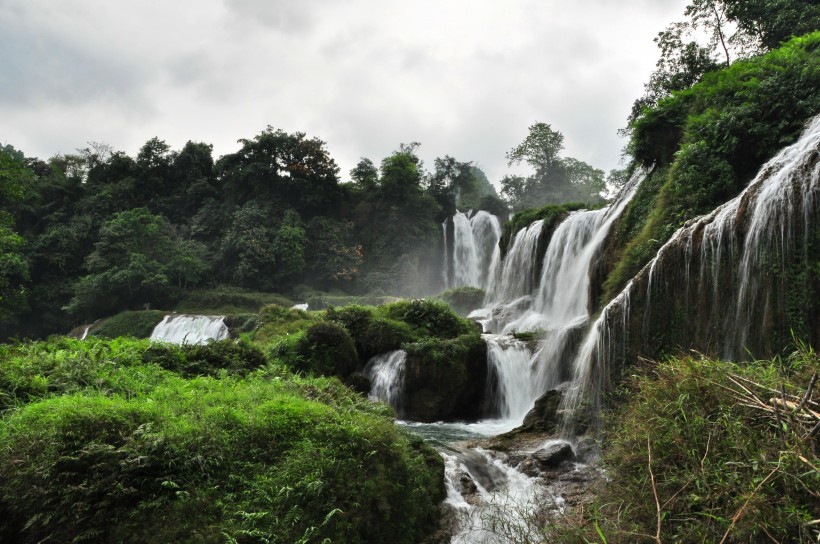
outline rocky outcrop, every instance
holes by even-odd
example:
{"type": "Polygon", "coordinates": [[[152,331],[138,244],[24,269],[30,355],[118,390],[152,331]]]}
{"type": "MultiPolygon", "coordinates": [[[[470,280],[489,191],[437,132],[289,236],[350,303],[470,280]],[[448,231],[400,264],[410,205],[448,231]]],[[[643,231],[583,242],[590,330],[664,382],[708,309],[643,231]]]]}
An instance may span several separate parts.
{"type": "Polygon", "coordinates": [[[414,421],[431,422],[443,420],[475,420],[483,416],[483,398],[487,383],[487,346],[479,335],[471,334],[450,340],[432,339],[406,345],[407,354],[401,412],[400,417],[414,421]]]}

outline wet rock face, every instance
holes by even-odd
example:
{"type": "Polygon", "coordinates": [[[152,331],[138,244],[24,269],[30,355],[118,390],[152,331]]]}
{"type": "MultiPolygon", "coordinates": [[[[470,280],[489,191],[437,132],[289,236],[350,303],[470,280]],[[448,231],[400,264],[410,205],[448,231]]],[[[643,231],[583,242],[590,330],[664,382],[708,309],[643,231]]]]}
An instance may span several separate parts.
{"type": "Polygon", "coordinates": [[[433,422],[443,420],[476,420],[483,416],[483,398],[487,382],[487,346],[481,338],[477,336],[452,340],[440,341],[441,345],[429,346],[414,350],[412,345],[408,347],[403,402],[401,417],[412,421],[433,422]]]}
{"type": "Polygon", "coordinates": [[[546,476],[551,475],[556,472],[556,469],[565,468],[572,462],[576,460],[576,455],[571,445],[566,442],[557,442],[548,444],[531,453],[523,452],[517,452],[509,455],[509,461],[519,471],[531,477],[546,476]]]}

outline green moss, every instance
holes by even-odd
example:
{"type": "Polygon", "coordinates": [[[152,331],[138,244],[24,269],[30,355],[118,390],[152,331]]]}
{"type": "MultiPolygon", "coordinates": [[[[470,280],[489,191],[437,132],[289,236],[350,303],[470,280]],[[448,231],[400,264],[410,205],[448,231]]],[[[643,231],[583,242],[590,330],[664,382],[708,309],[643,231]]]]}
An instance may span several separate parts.
{"type": "Polygon", "coordinates": [[[128,311],[122,312],[107,319],[98,325],[93,326],[90,332],[91,335],[108,338],[115,338],[123,336],[130,336],[136,338],[148,338],[157,324],[161,322],[166,314],[166,312],[155,310],[149,310],[147,311],[128,311]]]}
{"type": "Polygon", "coordinates": [[[502,256],[505,254],[512,240],[517,232],[538,220],[544,220],[543,231],[552,231],[566,216],[571,211],[587,208],[588,206],[583,203],[569,203],[558,205],[548,205],[541,208],[524,210],[516,213],[511,219],[503,224],[501,237],[499,241],[499,246],[502,252],[502,256]]]}
{"type": "Polygon", "coordinates": [[[476,330],[474,323],[459,317],[444,301],[425,299],[415,299],[411,300],[403,300],[380,307],[377,313],[390,319],[401,321],[411,326],[419,337],[428,336],[438,338],[454,338],[460,335],[476,330]]]}

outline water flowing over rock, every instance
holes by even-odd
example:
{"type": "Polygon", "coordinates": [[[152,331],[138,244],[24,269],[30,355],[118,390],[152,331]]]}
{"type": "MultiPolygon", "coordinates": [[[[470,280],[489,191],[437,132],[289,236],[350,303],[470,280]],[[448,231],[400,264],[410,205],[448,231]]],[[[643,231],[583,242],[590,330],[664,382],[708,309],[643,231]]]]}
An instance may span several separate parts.
{"type": "Polygon", "coordinates": [[[449,288],[465,286],[479,287],[483,289],[487,287],[489,276],[488,272],[494,252],[501,234],[500,224],[498,218],[484,210],[473,213],[467,212],[458,212],[451,218],[453,226],[453,234],[452,247],[448,246],[448,226],[446,221],[443,226],[445,255],[444,276],[445,285],[449,288]]]}
{"type": "Polygon", "coordinates": [[[534,265],[538,245],[546,242],[542,238],[543,221],[536,221],[517,233],[503,262],[494,263],[495,273],[487,297],[490,301],[487,308],[472,314],[486,330],[508,334],[515,331],[539,331],[538,349],[530,356],[510,339],[503,340],[498,336],[485,336],[488,346],[488,364],[494,378],[489,381],[496,388],[488,395],[500,417],[520,423],[539,397],[548,390],[557,387],[572,376],[571,362],[589,319],[590,268],[614,222],[621,214],[646,174],[639,170],[622,190],[611,206],[599,210],[571,212],[558,226],[550,238],[540,267],[534,265]]]}
{"type": "Polygon", "coordinates": [[[572,417],[566,431],[571,434],[576,425],[571,422],[597,413],[601,389],[639,355],[654,357],[676,347],[691,348],[708,355],[737,360],[773,355],[789,343],[789,330],[798,330],[809,343],[820,342],[820,303],[817,299],[818,286],[809,269],[820,244],[818,233],[820,190],[820,116],[812,121],[800,139],[770,160],[741,194],[707,215],[686,222],[658,252],[655,258],[608,304],[590,330],[574,363],[573,386],[566,397],[565,413],[572,417]]]}
{"type": "Polygon", "coordinates": [[[379,401],[389,404],[400,414],[402,408],[401,403],[404,384],[405,368],[407,353],[402,350],[396,350],[370,358],[362,373],[370,380],[371,387],[368,397],[374,401],[379,401]]]}
{"type": "Polygon", "coordinates": [[[167,315],[154,329],[150,337],[150,341],[160,341],[178,344],[201,344],[213,340],[221,340],[229,337],[229,331],[224,322],[224,316],[178,315],[167,315]]]}

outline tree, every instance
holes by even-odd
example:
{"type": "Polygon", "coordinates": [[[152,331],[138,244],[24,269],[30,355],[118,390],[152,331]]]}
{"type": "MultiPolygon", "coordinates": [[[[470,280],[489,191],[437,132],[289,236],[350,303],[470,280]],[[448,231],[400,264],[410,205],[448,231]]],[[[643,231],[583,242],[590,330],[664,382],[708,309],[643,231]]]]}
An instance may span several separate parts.
{"type": "Polygon", "coordinates": [[[204,268],[201,248],[194,243],[180,243],[174,239],[172,231],[164,218],[150,213],[146,208],[137,208],[115,214],[101,226],[98,239],[93,250],[85,260],[85,267],[88,273],[79,279],[75,287],[75,294],[67,309],[72,313],[88,317],[93,317],[128,308],[140,308],[144,303],[161,304],[166,302],[173,291],[173,284],[184,285],[195,283],[204,268]],[[182,257],[175,252],[182,245],[182,257]]]}
{"type": "Polygon", "coordinates": [[[563,146],[564,136],[546,123],[536,123],[529,127],[529,134],[522,143],[506,154],[510,165],[526,162],[536,171],[528,177],[507,175],[501,181],[502,188],[501,194],[515,211],[547,204],[556,204],[574,201],[594,202],[601,199],[605,186],[603,172],[579,160],[570,157],[564,158],[560,156],[563,146]]]}
{"type": "Polygon", "coordinates": [[[355,167],[350,170],[350,177],[354,184],[362,190],[366,192],[372,192],[379,186],[379,174],[378,170],[374,164],[370,159],[362,157],[355,167]]]}
{"type": "Polygon", "coordinates": [[[560,153],[563,149],[564,136],[560,132],[553,130],[549,124],[539,122],[529,127],[529,133],[523,142],[507,153],[508,166],[525,162],[535,169],[537,178],[547,175],[558,162],[560,153]]]}
{"type": "Polygon", "coordinates": [[[7,147],[0,149],[0,200],[3,204],[3,209],[0,209],[0,322],[5,321],[22,312],[26,308],[27,291],[26,286],[29,280],[28,262],[24,253],[24,240],[14,229],[14,220],[9,210],[12,204],[22,200],[28,187],[33,182],[33,174],[26,168],[22,155],[11,148],[7,147]]]}
{"type": "Polygon", "coordinates": [[[243,146],[237,153],[226,155],[219,159],[216,166],[217,174],[224,182],[229,205],[242,205],[252,199],[278,204],[281,210],[291,208],[306,216],[321,214],[331,215],[340,195],[338,184],[338,167],[325,148],[325,143],[317,138],[307,138],[305,134],[300,132],[289,134],[281,130],[269,127],[252,140],[238,140],[243,146]]]}

